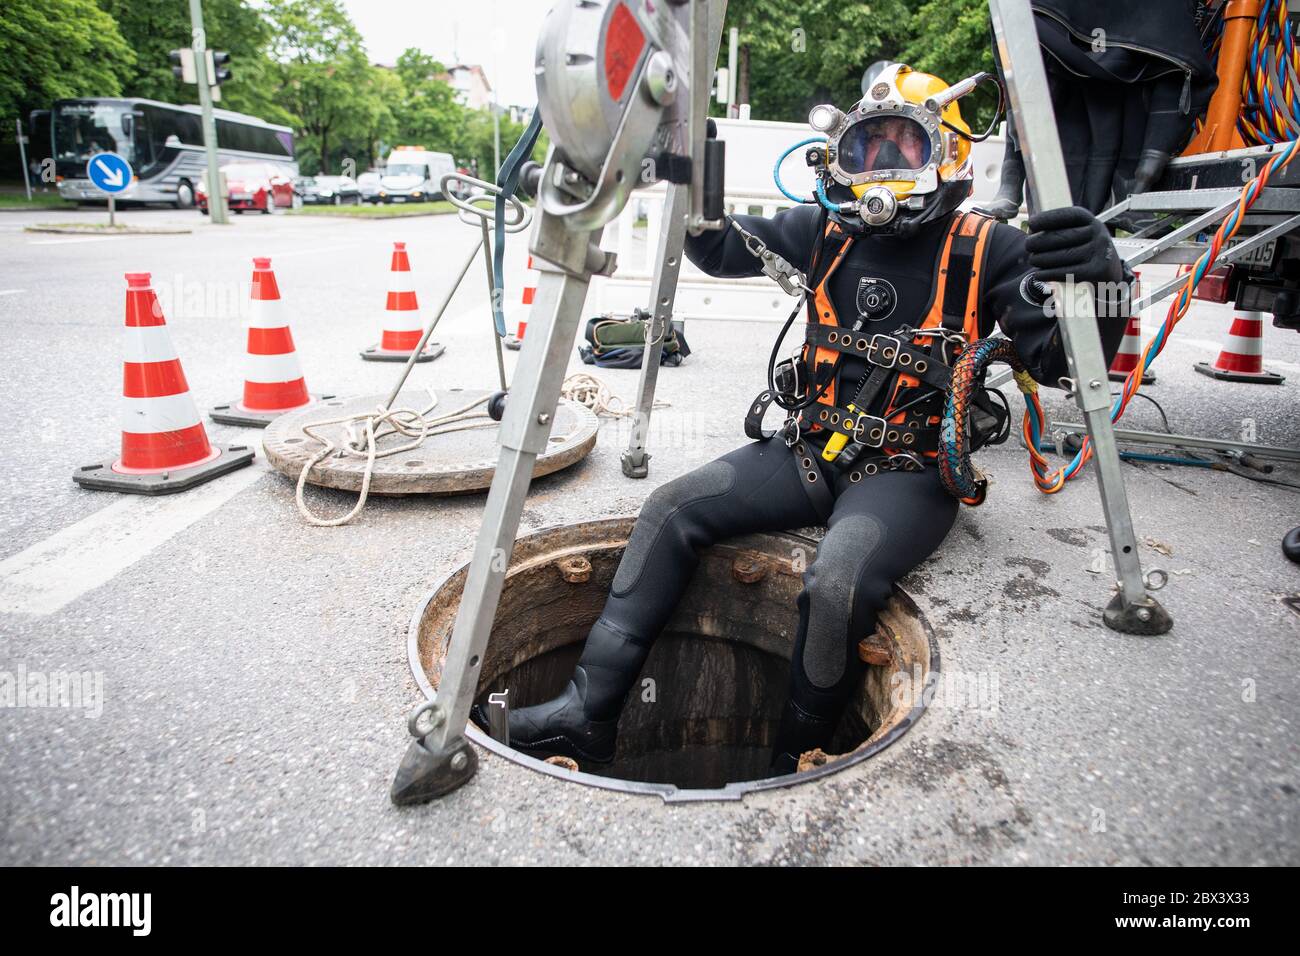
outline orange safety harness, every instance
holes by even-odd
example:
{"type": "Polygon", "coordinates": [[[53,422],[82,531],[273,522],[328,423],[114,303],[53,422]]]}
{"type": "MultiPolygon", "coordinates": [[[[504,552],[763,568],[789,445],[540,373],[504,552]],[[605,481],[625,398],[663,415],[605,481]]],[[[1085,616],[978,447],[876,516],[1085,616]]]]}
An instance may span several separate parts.
{"type": "MultiPolygon", "coordinates": [[[[803,441],[804,435],[830,431],[821,457],[837,461],[853,483],[881,470],[918,469],[938,457],[940,411],[952,381],[952,367],[964,346],[979,339],[979,308],[983,260],[994,220],[972,212],[955,216],[935,262],[935,279],[926,313],[919,326],[904,326],[888,334],[863,331],[864,319],[852,327],[843,324],[830,294],[830,283],[855,242],[835,224],[828,225],[821,248],[811,264],[806,339],[798,361],[795,395],[805,403],[787,420],[782,434],[800,461],[804,482],[810,489],[817,484],[819,471],[811,457],[820,452],[803,441]],[[852,401],[843,402],[839,363],[845,354],[862,358],[869,370],[852,401]],[[882,414],[871,414],[871,407],[884,407],[882,414]]],[[[763,414],[774,399],[770,388],[756,398],[746,418],[746,433],[754,438],[770,437],[760,429],[763,414]]]]}

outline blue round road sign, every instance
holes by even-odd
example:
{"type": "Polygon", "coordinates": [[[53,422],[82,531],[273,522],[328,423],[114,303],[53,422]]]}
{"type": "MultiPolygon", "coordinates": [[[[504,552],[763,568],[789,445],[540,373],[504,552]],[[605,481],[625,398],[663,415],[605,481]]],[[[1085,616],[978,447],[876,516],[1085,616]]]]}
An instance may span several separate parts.
{"type": "Polygon", "coordinates": [[[87,165],[87,176],[95,187],[108,194],[120,193],[130,186],[133,176],[132,168],[126,160],[115,153],[106,152],[92,156],[87,165]]]}

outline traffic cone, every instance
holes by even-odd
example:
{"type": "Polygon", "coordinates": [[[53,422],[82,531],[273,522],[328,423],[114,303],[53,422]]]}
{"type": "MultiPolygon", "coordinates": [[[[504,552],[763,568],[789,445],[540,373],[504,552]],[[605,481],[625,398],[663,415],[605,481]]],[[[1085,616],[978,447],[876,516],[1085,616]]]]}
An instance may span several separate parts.
{"type": "MultiPolygon", "coordinates": [[[[1142,345],[1141,314],[1130,317],[1119,349],[1109,370],[1109,378],[1113,381],[1125,381],[1132,370],[1138,367],[1141,359],[1142,345]]],[[[1153,384],[1156,380],[1154,373],[1148,370],[1142,374],[1141,384],[1146,385],[1153,384]]],[[[1141,285],[1141,272],[1135,272],[1135,280],[1131,297],[1136,298],[1141,285]]]]}
{"type": "Polygon", "coordinates": [[[209,411],[210,417],[220,423],[263,428],[281,414],[304,407],[321,398],[334,397],[309,395],[297,356],[288,320],[284,312],[270,258],[254,258],[251,291],[251,306],[247,337],[243,397],[239,400],[216,406],[209,411]]]}
{"type": "Polygon", "coordinates": [[[123,406],[121,412],[121,453],[118,458],[80,468],[72,477],[79,485],[93,489],[155,495],[179,492],[251,463],[255,453],[245,445],[215,445],[210,443],[171,340],[148,273],[128,273],[125,318],[123,406]]]}
{"type": "MultiPolygon", "coordinates": [[[[404,362],[408,360],[418,345],[423,334],[416,294],[413,287],[409,258],[404,242],[394,242],[390,271],[390,283],[381,340],[378,344],[360,353],[365,360],[404,362]]],[[[438,343],[429,342],[416,359],[417,362],[428,362],[443,354],[445,347],[438,343]]]]}
{"type": "MultiPolygon", "coordinates": [[[[1109,378],[1113,381],[1125,381],[1130,373],[1140,365],[1142,349],[1141,317],[1134,315],[1129,318],[1125,333],[1119,349],[1109,370],[1109,378]]],[[[1144,386],[1152,384],[1156,381],[1155,374],[1148,370],[1142,373],[1141,382],[1144,386]]]]}
{"type": "Polygon", "coordinates": [[[536,293],[538,274],[534,268],[532,256],[528,255],[527,268],[521,293],[521,313],[524,317],[519,319],[516,334],[507,338],[504,343],[506,348],[517,350],[521,349],[527,325],[527,317],[531,309],[536,293]]]}
{"type": "Polygon", "coordinates": [[[1244,311],[1234,317],[1228,336],[1228,340],[1214,363],[1198,362],[1195,366],[1196,371],[1220,380],[1266,384],[1281,384],[1285,377],[1263,369],[1263,314],[1256,311],[1244,311]]]}

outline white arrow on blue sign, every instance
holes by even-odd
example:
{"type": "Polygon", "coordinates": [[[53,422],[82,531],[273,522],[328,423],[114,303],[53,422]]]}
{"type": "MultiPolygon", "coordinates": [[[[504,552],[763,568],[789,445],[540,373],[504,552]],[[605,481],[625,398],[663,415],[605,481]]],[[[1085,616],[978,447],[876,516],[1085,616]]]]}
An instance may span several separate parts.
{"type": "Polygon", "coordinates": [[[129,187],[133,178],[133,171],[128,161],[114,153],[106,152],[94,155],[87,164],[87,176],[95,187],[109,195],[120,193],[129,187]]]}

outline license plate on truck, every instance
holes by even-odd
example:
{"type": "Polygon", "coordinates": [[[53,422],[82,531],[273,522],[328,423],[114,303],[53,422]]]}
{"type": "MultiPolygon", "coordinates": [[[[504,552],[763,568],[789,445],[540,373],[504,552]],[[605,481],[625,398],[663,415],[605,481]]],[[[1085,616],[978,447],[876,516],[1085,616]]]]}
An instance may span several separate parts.
{"type": "MultiPolygon", "coordinates": [[[[1234,260],[1235,264],[1261,269],[1267,269],[1273,266],[1277,250],[1277,239],[1271,239],[1234,260]]],[[[1228,245],[1229,249],[1239,246],[1250,239],[1250,237],[1235,237],[1228,245]]]]}

